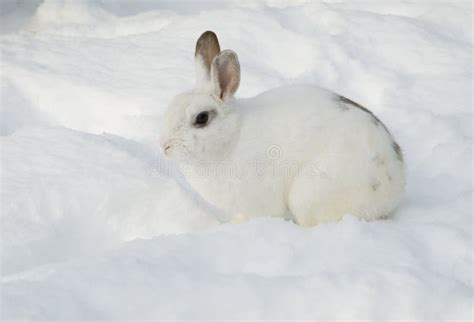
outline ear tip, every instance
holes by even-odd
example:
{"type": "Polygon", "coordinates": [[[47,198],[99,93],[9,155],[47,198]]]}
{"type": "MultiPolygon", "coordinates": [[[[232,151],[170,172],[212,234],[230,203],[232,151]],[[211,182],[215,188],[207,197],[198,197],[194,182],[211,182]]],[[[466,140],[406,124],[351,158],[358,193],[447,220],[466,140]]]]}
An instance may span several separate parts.
{"type": "Polygon", "coordinates": [[[222,60],[222,59],[235,61],[238,65],[239,63],[239,61],[238,56],[236,52],[230,49],[225,49],[227,50],[222,50],[218,56],[217,55],[216,59],[222,60]]]}
{"type": "Polygon", "coordinates": [[[224,49],[226,50],[222,50],[220,54],[222,55],[231,56],[237,56],[236,52],[230,49],[224,49]]]}
{"type": "Polygon", "coordinates": [[[218,38],[215,32],[211,31],[212,30],[208,30],[201,34],[197,41],[197,44],[205,42],[210,43],[218,43],[218,38]]]}
{"type": "Polygon", "coordinates": [[[217,38],[217,36],[215,32],[211,30],[206,30],[208,31],[203,32],[199,38],[206,38],[210,37],[217,38]]]}

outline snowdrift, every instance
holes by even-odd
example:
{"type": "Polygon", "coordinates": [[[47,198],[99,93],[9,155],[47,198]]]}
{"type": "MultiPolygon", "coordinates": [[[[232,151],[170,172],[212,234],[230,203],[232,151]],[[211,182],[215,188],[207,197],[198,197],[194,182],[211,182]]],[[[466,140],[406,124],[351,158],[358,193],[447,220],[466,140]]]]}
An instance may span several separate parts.
{"type": "Polygon", "coordinates": [[[32,2],[10,1],[1,14],[1,116],[0,120],[2,257],[2,319],[42,320],[89,319],[361,319],[472,320],[472,6],[468,3],[382,3],[287,1],[224,2],[114,1],[45,0],[32,2]],[[248,97],[278,85],[308,83],[328,88],[371,108],[391,130],[403,149],[409,171],[405,199],[390,219],[374,222],[359,221],[348,214],[342,222],[305,229],[283,220],[260,219],[238,224],[226,223],[226,215],[208,205],[188,187],[172,163],[160,157],[157,136],[160,117],[172,95],[193,86],[193,43],[204,30],[216,30],[223,48],[233,48],[239,55],[242,68],[241,97],[248,97]]]}

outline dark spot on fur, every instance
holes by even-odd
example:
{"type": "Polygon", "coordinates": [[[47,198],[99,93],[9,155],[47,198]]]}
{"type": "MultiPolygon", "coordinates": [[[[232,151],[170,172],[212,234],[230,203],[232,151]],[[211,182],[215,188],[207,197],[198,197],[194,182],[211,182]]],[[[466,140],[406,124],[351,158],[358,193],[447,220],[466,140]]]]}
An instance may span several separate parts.
{"type": "Polygon", "coordinates": [[[399,161],[403,162],[403,154],[399,145],[394,141],[393,140],[392,146],[396,154],[399,161]]]}
{"type": "Polygon", "coordinates": [[[388,181],[392,181],[392,176],[391,175],[387,173],[386,176],[388,180],[388,181]]]}
{"type": "Polygon", "coordinates": [[[390,132],[383,122],[374,114],[368,109],[357,103],[343,96],[339,95],[337,97],[340,102],[342,103],[351,105],[363,111],[371,116],[373,122],[378,126],[380,125],[383,126],[384,130],[388,133],[392,140],[392,146],[396,154],[399,161],[403,162],[403,155],[400,147],[394,140],[390,132]]]}
{"type": "Polygon", "coordinates": [[[339,106],[338,106],[340,110],[345,111],[349,110],[349,107],[347,105],[343,104],[339,104],[339,106]]]}
{"type": "Polygon", "coordinates": [[[376,182],[371,185],[373,191],[375,191],[380,187],[380,183],[378,182],[376,182]]]}
{"type": "Polygon", "coordinates": [[[350,104],[356,107],[366,110],[364,107],[357,103],[345,97],[340,95],[339,98],[340,101],[347,104],[350,104]]]}
{"type": "Polygon", "coordinates": [[[376,155],[373,159],[374,163],[378,166],[383,166],[385,164],[385,160],[381,157],[378,155],[376,155]]]}
{"type": "Polygon", "coordinates": [[[361,105],[343,96],[339,95],[338,97],[339,101],[345,104],[349,104],[361,110],[370,115],[374,124],[378,126],[380,125],[389,133],[388,129],[387,128],[375,114],[373,114],[373,112],[361,105]]]}

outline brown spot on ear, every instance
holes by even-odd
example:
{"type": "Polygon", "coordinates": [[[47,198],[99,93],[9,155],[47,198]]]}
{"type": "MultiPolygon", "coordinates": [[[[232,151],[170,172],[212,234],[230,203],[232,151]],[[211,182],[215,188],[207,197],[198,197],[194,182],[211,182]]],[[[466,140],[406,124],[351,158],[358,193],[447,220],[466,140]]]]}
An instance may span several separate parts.
{"type": "Polygon", "coordinates": [[[393,140],[392,146],[396,154],[399,161],[403,162],[403,154],[399,145],[394,141],[393,140]]]}
{"type": "Polygon", "coordinates": [[[220,47],[218,39],[215,33],[211,31],[206,31],[201,35],[197,41],[196,45],[195,54],[195,58],[200,57],[202,61],[208,72],[210,72],[211,66],[213,60],[220,52],[220,47]]]}

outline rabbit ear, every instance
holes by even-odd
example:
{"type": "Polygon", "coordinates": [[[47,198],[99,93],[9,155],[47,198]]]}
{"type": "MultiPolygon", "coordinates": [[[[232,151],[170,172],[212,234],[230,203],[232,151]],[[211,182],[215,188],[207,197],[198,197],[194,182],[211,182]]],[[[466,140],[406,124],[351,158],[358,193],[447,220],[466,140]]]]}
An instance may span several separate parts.
{"type": "Polygon", "coordinates": [[[196,44],[195,55],[195,59],[197,82],[196,86],[205,86],[204,83],[208,83],[210,79],[210,75],[211,65],[214,59],[220,52],[220,48],[218,39],[215,33],[211,31],[206,31],[199,37],[196,44]]]}
{"type": "Polygon", "coordinates": [[[234,95],[238,88],[240,83],[240,66],[237,55],[234,51],[230,50],[223,50],[214,60],[211,69],[211,77],[213,82],[215,86],[215,94],[223,100],[226,100],[230,98],[234,95]]]}

